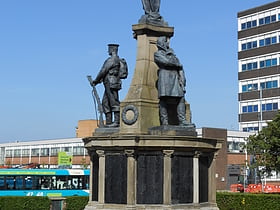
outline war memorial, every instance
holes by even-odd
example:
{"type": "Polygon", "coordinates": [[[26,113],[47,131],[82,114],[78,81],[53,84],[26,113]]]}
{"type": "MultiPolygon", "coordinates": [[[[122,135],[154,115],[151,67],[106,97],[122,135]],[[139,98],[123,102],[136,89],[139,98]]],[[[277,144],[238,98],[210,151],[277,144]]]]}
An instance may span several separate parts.
{"type": "Polygon", "coordinates": [[[142,0],[144,12],[138,23],[132,26],[133,38],[137,40],[137,51],[136,64],[133,72],[129,71],[133,76],[129,89],[124,100],[120,102],[118,96],[118,92],[121,88],[121,80],[126,78],[128,70],[125,60],[118,55],[118,44],[108,44],[108,51],[110,56],[104,63],[100,71],[94,79],[88,77],[101,112],[99,119],[99,126],[91,136],[83,139],[91,160],[90,191],[89,202],[85,209],[161,209],[165,210],[174,209],[218,209],[216,202],[216,190],[215,169],[217,152],[221,148],[222,140],[213,138],[201,138],[197,137],[195,125],[188,116],[187,104],[185,100],[186,82],[184,69],[175,53],[169,45],[170,40],[174,34],[174,28],[169,26],[160,13],[160,0],[142,0]],[[102,82],[104,86],[104,94],[101,102],[94,87],[102,82]]]}

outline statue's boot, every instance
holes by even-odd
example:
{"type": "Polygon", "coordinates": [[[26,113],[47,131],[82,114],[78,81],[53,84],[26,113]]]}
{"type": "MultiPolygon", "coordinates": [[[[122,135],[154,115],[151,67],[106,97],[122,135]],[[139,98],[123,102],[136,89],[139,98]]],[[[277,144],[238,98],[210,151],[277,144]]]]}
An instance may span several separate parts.
{"type": "Polygon", "coordinates": [[[114,122],[111,124],[106,127],[119,127],[120,123],[120,113],[121,112],[118,111],[114,112],[114,122]]]}
{"type": "Polygon", "coordinates": [[[110,112],[105,114],[106,120],[106,126],[110,125],[111,123],[112,125],[112,113],[110,112]]]}
{"type": "Polygon", "coordinates": [[[182,98],[179,103],[177,107],[177,115],[179,122],[179,126],[189,126],[187,125],[191,124],[186,121],[186,107],[185,103],[184,98],[182,98]]]}
{"type": "Polygon", "coordinates": [[[160,115],[160,119],[161,125],[168,125],[168,115],[167,106],[166,102],[165,102],[161,100],[160,99],[159,109],[160,115]]]}

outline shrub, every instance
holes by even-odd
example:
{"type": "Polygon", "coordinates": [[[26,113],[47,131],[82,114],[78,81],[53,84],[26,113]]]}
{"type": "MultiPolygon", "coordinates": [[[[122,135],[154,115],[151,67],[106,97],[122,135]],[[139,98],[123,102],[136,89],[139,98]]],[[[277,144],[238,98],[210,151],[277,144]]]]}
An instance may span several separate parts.
{"type": "Polygon", "coordinates": [[[272,210],[280,209],[280,195],[276,194],[259,194],[239,193],[217,193],[217,204],[220,209],[221,210],[245,210],[243,209],[250,210],[255,210],[274,209],[272,210]]]}
{"type": "Polygon", "coordinates": [[[22,197],[18,197],[7,196],[3,197],[0,197],[0,209],[3,210],[49,210],[50,208],[50,200],[46,197],[22,197]]]}

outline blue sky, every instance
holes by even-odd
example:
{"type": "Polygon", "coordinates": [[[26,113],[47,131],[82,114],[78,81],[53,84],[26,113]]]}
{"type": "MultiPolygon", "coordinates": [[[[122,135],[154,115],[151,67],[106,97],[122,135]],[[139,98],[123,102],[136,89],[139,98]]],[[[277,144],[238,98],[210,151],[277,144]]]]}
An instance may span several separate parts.
{"type": "MultiPolygon", "coordinates": [[[[123,88],[120,93],[120,100],[124,99],[130,84],[134,68],[136,56],[136,41],[132,36],[132,24],[136,24],[143,13],[141,0],[105,0],[99,1],[83,0],[0,0],[0,98],[0,142],[4,142],[62,138],[75,137],[75,130],[78,120],[95,118],[91,89],[85,76],[89,74],[95,76],[107,57],[107,43],[119,43],[119,56],[126,58],[129,68],[129,77],[123,83],[123,88]]],[[[232,129],[238,129],[238,113],[237,46],[237,12],[272,2],[271,0],[234,0],[226,1],[222,0],[206,1],[176,0],[162,0],[160,12],[169,25],[175,27],[175,34],[170,44],[184,66],[187,79],[187,90],[186,99],[191,105],[193,122],[199,127],[212,127],[232,129]]],[[[100,84],[98,89],[102,96],[103,88],[100,84]]]]}

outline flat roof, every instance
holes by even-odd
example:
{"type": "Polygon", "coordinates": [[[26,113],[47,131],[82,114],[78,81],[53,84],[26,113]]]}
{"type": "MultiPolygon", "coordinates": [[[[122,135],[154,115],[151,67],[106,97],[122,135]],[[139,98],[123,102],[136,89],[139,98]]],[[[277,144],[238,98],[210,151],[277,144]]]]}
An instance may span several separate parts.
{"type": "Polygon", "coordinates": [[[256,7],[242,11],[238,12],[238,18],[244,16],[250,15],[251,14],[256,13],[267,10],[271,9],[275,7],[280,6],[280,1],[278,0],[276,1],[275,1],[271,3],[266,4],[256,7]]]}
{"type": "Polygon", "coordinates": [[[61,139],[56,139],[42,140],[24,141],[8,142],[4,143],[0,143],[0,147],[6,147],[21,146],[38,145],[58,144],[62,144],[77,143],[83,143],[83,142],[82,138],[63,138],[61,139]]]}

